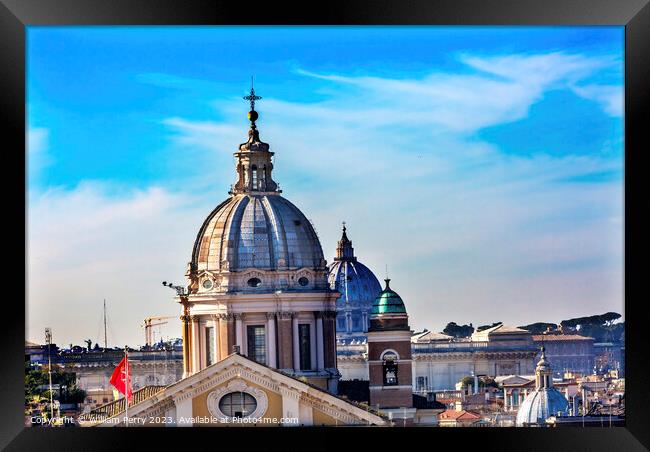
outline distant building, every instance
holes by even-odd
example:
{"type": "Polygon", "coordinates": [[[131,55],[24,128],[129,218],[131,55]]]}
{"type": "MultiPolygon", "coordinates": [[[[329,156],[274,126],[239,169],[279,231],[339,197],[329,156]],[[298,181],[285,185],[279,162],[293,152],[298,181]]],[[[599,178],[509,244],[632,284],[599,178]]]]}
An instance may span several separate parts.
{"type": "Polygon", "coordinates": [[[489,426],[489,422],[485,422],[481,414],[473,411],[463,409],[462,403],[458,402],[455,405],[454,409],[449,409],[443,412],[438,415],[438,425],[441,427],[476,427],[489,426]]]}
{"type": "Polygon", "coordinates": [[[594,366],[599,373],[604,373],[616,369],[622,378],[625,374],[625,348],[624,343],[618,342],[600,342],[593,344],[595,356],[594,361],[594,366]]]}
{"type": "MultiPolygon", "coordinates": [[[[529,331],[503,325],[499,325],[473,335],[466,339],[457,339],[443,334],[426,331],[414,334],[411,338],[413,389],[414,393],[425,394],[432,391],[453,390],[457,382],[464,377],[471,376],[478,378],[482,376],[492,377],[517,374],[534,374],[534,358],[537,353],[529,331]]],[[[340,340],[337,344],[337,364],[342,380],[367,380],[367,344],[362,341],[353,341],[348,344],[340,340]]]]}
{"type": "MultiPolygon", "coordinates": [[[[108,383],[115,368],[124,356],[124,352],[120,350],[108,350],[75,352],[59,351],[55,352],[53,351],[50,357],[53,366],[61,366],[65,372],[74,373],[76,377],[76,386],[86,392],[86,399],[82,405],[82,409],[86,410],[93,409],[98,406],[113,401],[113,387],[108,383]]],[[[182,376],[183,369],[182,350],[134,350],[129,352],[129,359],[131,371],[131,379],[134,391],[149,385],[167,385],[178,381],[182,376]]],[[[47,346],[42,346],[35,344],[26,345],[26,356],[29,355],[31,364],[45,365],[48,361],[47,346]]]]}
{"type": "Polygon", "coordinates": [[[589,374],[593,372],[595,355],[594,342],[594,338],[573,334],[544,334],[540,335],[533,335],[533,341],[537,347],[545,346],[546,356],[553,363],[554,375],[559,376],[568,371],[589,374]]]}

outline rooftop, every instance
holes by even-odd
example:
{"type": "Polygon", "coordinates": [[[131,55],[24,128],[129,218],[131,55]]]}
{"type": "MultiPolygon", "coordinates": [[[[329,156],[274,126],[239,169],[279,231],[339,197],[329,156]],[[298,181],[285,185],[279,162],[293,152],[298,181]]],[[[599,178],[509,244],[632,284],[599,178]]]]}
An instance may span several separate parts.
{"type": "Polygon", "coordinates": [[[544,334],[540,335],[532,335],[533,341],[553,342],[556,341],[594,341],[594,338],[579,335],[575,334],[544,334]]]}
{"type": "Polygon", "coordinates": [[[481,419],[481,415],[477,413],[471,411],[463,410],[457,411],[459,410],[453,410],[449,409],[439,414],[439,418],[442,419],[465,420],[477,420],[481,419]]]}

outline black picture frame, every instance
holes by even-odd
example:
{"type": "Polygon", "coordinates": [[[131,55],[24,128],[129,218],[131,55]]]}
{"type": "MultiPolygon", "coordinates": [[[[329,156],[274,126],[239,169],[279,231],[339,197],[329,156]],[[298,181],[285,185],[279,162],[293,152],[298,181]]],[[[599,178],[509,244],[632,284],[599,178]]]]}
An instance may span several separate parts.
{"type": "MultiPolygon", "coordinates": [[[[565,428],[543,429],[499,428],[467,429],[321,429],[255,429],[254,436],[237,428],[223,429],[216,436],[213,429],[25,429],[23,420],[25,314],[23,305],[11,289],[27,280],[16,281],[13,273],[6,273],[5,308],[16,306],[18,314],[6,315],[3,324],[3,371],[0,380],[1,423],[0,446],[9,450],[109,450],[143,448],[168,448],[171,435],[184,443],[183,447],[217,447],[217,441],[224,441],[223,447],[244,447],[240,443],[255,440],[265,447],[305,450],[324,448],[363,449],[395,447],[403,449],[448,447],[508,450],[647,450],[650,446],[650,386],[645,380],[648,368],[645,334],[644,297],[640,296],[643,277],[636,275],[643,270],[642,252],[644,198],[643,194],[644,146],[648,134],[650,67],[650,0],[451,0],[437,1],[415,0],[398,2],[382,0],[367,2],[352,0],[312,4],[227,2],[214,0],[0,0],[0,18],[2,71],[0,93],[5,141],[13,144],[4,146],[5,180],[13,181],[3,192],[15,212],[4,221],[15,228],[10,234],[26,239],[24,219],[26,197],[19,197],[13,182],[27,184],[21,168],[25,166],[25,61],[26,27],[36,25],[491,25],[625,25],[625,258],[626,384],[626,426],[613,428],[565,428]],[[451,440],[450,445],[442,446],[442,440],[451,440]]],[[[16,260],[5,259],[11,269],[22,259],[26,266],[25,247],[10,238],[6,242],[16,242],[16,260]]]]}

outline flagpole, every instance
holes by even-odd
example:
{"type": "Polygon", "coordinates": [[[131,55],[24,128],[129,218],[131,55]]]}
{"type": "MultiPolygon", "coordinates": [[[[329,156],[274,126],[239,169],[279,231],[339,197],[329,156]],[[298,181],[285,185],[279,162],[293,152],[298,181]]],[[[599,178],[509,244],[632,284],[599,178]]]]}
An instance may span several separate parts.
{"type": "Polygon", "coordinates": [[[125,393],[125,407],[126,427],[128,427],[129,421],[128,412],[129,396],[128,398],[129,393],[130,383],[129,371],[128,352],[128,346],[125,346],[125,364],[126,370],[125,393]]]}

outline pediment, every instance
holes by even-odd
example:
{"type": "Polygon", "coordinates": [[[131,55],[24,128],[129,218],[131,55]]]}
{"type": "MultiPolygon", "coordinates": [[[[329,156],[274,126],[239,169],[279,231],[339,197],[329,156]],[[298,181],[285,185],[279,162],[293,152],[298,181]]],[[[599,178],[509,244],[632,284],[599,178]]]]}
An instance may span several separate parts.
{"type": "Polygon", "coordinates": [[[374,413],[320,389],[237,354],[231,354],[223,360],[169,386],[154,396],[130,407],[129,416],[141,416],[159,412],[172,403],[177,405],[189,399],[207,395],[208,408],[218,414],[217,403],[220,395],[231,389],[234,391],[242,388],[259,396],[261,410],[263,409],[266,397],[261,392],[266,391],[285,397],[295,398],[319,411],[336,418],[342,424],[369,424],[382,425],[388,422],[374,413]]]}

